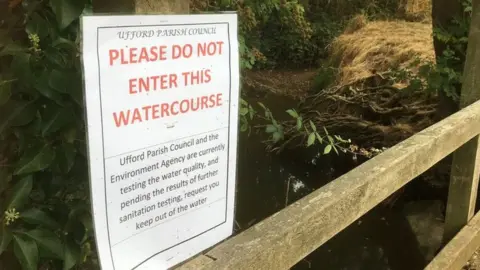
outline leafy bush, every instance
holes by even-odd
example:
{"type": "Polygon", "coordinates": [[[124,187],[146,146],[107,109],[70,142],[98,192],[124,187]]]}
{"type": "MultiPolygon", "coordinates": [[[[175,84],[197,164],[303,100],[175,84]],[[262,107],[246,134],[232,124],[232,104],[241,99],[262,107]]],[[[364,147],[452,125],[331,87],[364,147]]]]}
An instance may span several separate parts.
{"type": "Polygon", "coordinates": [[[423,63],[415,60],[412,64],[412,68],[418,67],[418,73],[412,72],[412,69],[396,70],[392,73],[399,81],[409,81],[409,88],[413,90],[421,89],[433,93],[437,93],[441,90],[448,97],[454,101],[455,103],[459,101],[459,91],[463,80],[464,58],[466,53],[471,19],[471,10],[472,12],[471,0],[461,0],[464,6],[464,13],[462,17],[458,17],[452,20],[450,24],[445,28],[433,28],[433,37],[447,45],[442,55],[438,55],[436,63],[427,62],[423,63]]]}
{"type": "Polygon", "coordinates": [[[85,261],[92,253],[93,243],[86,156],[85,151],[82,86],[82,78],[79,57],[78,18],[89,4],[78,0],[51,0],[47,1],[12,1],[6,18],[0,28],[1,43],[0,48],[0,148],[0,207],[2,211],[1,222],[0,249],[2,269],[14,269],[19,265],[24,269],[69,269],[85,261]]]}

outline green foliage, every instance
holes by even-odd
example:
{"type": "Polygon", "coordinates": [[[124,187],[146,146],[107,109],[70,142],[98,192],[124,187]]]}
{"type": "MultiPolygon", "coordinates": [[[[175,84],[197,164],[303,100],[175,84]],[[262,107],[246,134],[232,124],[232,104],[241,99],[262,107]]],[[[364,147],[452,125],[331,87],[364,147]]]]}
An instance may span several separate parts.
{"type": "Polygon", "coordinates": [[[333,149],[336,154],[339,154],[339,150],[345,152],[351,147],[351,139],[346,140],[337,135],[330,135],[328,131],[324,126],[321,132],[311,120],[306,120],[294,109],[289,109],[285,111],[293,120],[295,124],[291,125],[288,120],[282,123],[275,119],[270,109],[261,102],[258,102],[258,106],[264,111],[262,115],[244,100],[242,100],[240,109],[241,121],[241,129],[243,132],[251,129],[251,124],[255,116],[259,119],[264,121],[266,123],[262,127],[269,138],[268,142],[270,147],[280,144],[283,140],[283,144],[288,143],[289,139],[298,137],[305,138],[306,141],[303,147],[310,147],[316,145],[323,148],[322,152],[324,155],[329,154],[333,149]]]}
{"type": "Polygon", "coordinates": [[[0,25],[0,71],[0,173],[0,198],[1,216],[0,253],[11,251],[23,269],[70,269],[81,264],[84,258],[92,255],[89,247],[93,243],[86,164],[83,116],[82,80],[79,58],[78,19],[82,12],[89,9],[89,2],[78,0],[52,0],[48,1],[23,1],[21,5],[14,5],[5,19],[0,25]]]}
{"type": "Polygon", "coordinates": [[[433,37],[447,46],[441,55],[437,55],[436,63],[428,62],[421,63],[419,60],[413,61],[409,69],[394,70],[392,74],[393,79],[397,81],[409,81],[408,89],[412,90],[423,90],[432,93],[444,92],[446,96],[457,102],[459,99],[459,90],[462,83],[462,77],[467,46],[472,11],[471,0],[462,0],[464,7],[464,13],[462,17],[458,17],[452,20],[450,24],[444,28],[433,28],[433,37]],[[415,68],[419,70],[415,74],[412,70],[415,68]]]}

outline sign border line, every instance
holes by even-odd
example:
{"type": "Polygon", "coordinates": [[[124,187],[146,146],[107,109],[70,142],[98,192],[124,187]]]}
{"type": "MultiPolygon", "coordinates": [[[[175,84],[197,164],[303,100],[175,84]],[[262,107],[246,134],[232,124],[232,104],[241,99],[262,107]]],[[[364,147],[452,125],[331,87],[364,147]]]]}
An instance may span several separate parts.
{"type": "Polygon", "coordinates": [[[228,215],[229,172],[230,148],[231,126],[231,105],[232,79],[231,56],[230,23],[228,22],[216,22],[212,23],[197,23],[175,24],[142,25],[112,26],[97,27],[97,62],[99,81],[98,79],[99,87],[99,92],[100,114],[102,138],[102,152],[104,175],[105,206],[108,242],[113,269],[115,270],[115,265],[113,257],[109,228],[107,199],[106,188],[106,179],[104,133],[102,97],[101,84],[101,74],[99,48],[99,30],[103,29],[111,28],[148,27],[191,25],[218,25],[227,24],[227,29],[229,55],[228,59],[229,63],[229,95],[228,99],[229,103],[228,116],[228,128],[227,151],[227,169],[226,190],[226,194],[225,198],[226,202],[225,209],[224,221],[206,230],[183,241],[162,250],[152,255],[132,268],[132,270],[136,269],[144,263],[160,254],[177,246],[185,243],[214,229],[226,223],[228,215]]]}

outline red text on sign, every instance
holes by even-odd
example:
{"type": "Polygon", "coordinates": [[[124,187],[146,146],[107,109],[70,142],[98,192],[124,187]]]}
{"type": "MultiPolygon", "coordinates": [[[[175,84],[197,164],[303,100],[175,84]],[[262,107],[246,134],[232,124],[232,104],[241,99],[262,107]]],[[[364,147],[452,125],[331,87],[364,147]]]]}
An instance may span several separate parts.
{"type": "Polygon", "coordinates": [[[167,60],[167,46],[163,45],[161,46],[157,46],[137,48],[133,47],[132,48],[112,49],[109,50],[109,65],[112,66],[115,64],[126,65],[124,64],[129,64],[144,63],[158,61],[167,60]]]}
{"type": "Polygon", "coordinates": [[[129,80],[129,94],[136,94],[141,92],[145,92],[161,90],[169,89],[179,87],[177,82],[178,76],[175,74],[165,74],[161,75],[150,76],[141,78],[133,78],[129,80]]]}
{"type": "Polygon", "coordinates": [[[122,111],[113,113],[113,116],[116,127],[125,126],[166,117],[198,111],[221,106],[223,106],[222,93],[218,93],[205,96],[202,96],[194,98],[184,99],[180,101],[174,101],[170,103],[164,103],[149,105],[139,108],[129,109],[122,111]]]}

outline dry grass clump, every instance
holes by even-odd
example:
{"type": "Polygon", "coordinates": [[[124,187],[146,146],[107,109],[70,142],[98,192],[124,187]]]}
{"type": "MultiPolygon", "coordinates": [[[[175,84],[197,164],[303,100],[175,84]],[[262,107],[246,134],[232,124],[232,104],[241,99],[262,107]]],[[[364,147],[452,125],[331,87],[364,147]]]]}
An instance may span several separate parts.
{"type": "Polygon", "coordinates": [[[352,33],[344,33],[334,40],[331,46],[331,61],[335,67],[339,67],[339,71],[338,83],[343,84],[348,84],[365,78],[370,76],[375,72],[379,73],[387,71],[392,68],[400,68],[405,67],[418,58],[424,61],[434,61],[434,54],[431,25],[416,22],[394,21],[376,21],[370,22],[360,29],[352,33]]]}
{"type": "Polygon", "coordinates": [[[412,21],[431,22],[431,11],[432,7],[431,0],[399,0],[399,10],[401,14],[406,20],[412,21]]]}
{"type": "Polygon", "coordinates": [[[367,17],[362,14],[354,16],[352,19],[350,19],[345,27],[344,34],[350,34],[361,29],[362,28],[367,25],[368,21],[367,17]]]}

